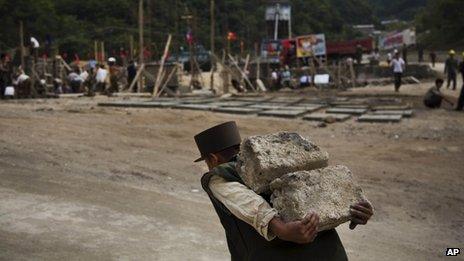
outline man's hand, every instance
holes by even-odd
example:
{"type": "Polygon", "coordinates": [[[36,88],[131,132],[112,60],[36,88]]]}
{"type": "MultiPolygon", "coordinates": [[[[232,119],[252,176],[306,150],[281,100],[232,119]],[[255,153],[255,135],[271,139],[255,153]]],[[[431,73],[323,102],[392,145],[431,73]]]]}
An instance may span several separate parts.
{"type": "Polygon", "coordinates": [[[316,213],[310,212],[303,220],[285,223],[279,217],[275,217],[269,224],[271,231],[278,237],[283,240],[297,243],[301,244],[305,244],[309,243],[313,241],[317,235],[317,231],[319,222],[319,217],[316,213]]]}
{"type": "Polygon", "coordinates": [[[373,214],[373,209],[370,203],[366,201],[362,201],[350,207],[351,218],[351,222],[349,226],[352,231],[357,225],[364,225],[366,224],[373,214]]]}

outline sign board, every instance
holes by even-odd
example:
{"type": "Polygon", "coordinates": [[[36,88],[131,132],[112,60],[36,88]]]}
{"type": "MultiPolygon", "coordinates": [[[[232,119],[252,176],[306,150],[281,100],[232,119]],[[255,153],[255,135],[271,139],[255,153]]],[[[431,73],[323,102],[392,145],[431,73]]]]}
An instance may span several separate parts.
{"type": "Polygon", "coordinates": [[[388,50],[401,47],[404,45],[408,46],[416,44],[416,37],[415,30],[411,29],[406,29],[406,30],[399,32],[394,32],[386,35],[380,38],[379,43],[379,45],[380,49],[384,50],[388,50]]]}
{"type": "Polygon", "coordinates": [[[262,45],[261,52],[261,56],[264,58],[278,62],[280,61],[280,56],[282,49],[282,45],[280,40],[263,40],[262,45]]]}
{"type": "Polygon", "coordinates": [[[314,35],[310,35],[298,37],[296,38],[297,48],[297,57],[300,58],[316,56],[322,56],[326,55],[326,46],[325,35],[323,34],[316,34],[314,35]]]}
{"type": "Polygon", "coordinates": [[[283,21],[290,21],[291,19],[291,6],[288,4],[275,4],[277,5],[268,6],[266,9],[265,17],[266,21],[275,21],[277,17],[277,19],[283,21]]]}

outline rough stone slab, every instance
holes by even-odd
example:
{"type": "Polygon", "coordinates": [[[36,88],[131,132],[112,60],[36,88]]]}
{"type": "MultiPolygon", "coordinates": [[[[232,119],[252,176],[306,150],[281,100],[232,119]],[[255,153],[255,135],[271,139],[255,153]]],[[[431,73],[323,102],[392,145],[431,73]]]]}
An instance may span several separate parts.
{"type": "Polygon", "coordinates": [[[401,115],[404,117],[412,117],[413,113],[413,110],[379,110],[372,113],[375,115],[401,115]]]}
{"type": "Polygon", "coordinates": [[[214,112],[228,113],[233,114],[256,114],[263,110],[260,109],[244,107],[218,107],[213,109],[214,112]]]}
{"type": "Polygon", "coordinates": [[[258,193],[260,193],[268,191],[270,182],[283,175],[291,172],[303,170],[311,170],[328,166],[329,156],[327,152],[323,151],[316,145],[309,140],[302,137],[298,133],[284,132],[260,136],[252,136],[243,140],[237,162],[237,168],[238,172],[245,184],[258,193]]]}
{"type": "Polygon", "coordinates": [[[179,104],[174,106],[171,108],[178,109],[196,110],[207,111],[209,111],[214,109],[216,107],[208,104],[204,105],[200,104],[179,104]]]}
{"type": "Polygon", "coordinates": [[[288,110],[284,108],[280,108],[282,109],[270,110],[263,111],[258,113],[259,116],[269,116],[273,117],[290,118],[295,118],[304,114],[308,112],[308,110],[300,108],[301,109],[295,110],[288,110]]]}
{"type": "Polygon", "coordinates": [[[359,122],[400,122],[402,118],[402,115],[369,115],[365,114],[367,115],[363,115],[360,117],[358,119],[359,122]]]}
{"type": "Polygon", "coordinates": [[[307,115],[306,114],[303,118],[304,120],[313,121],[320,121],[324,122],[329,121],[332,119],[335,121],[339,122],[347,120],[353,116],[349,114],[337,114],[317,113],[312,113],[307,115]]]}
{"type": "Polygon", "coordinates": [[[344,114],[349,114],[358,115],[363,114],[367,112],[367,109],[361,109],[345,108],[341,108],[337,107],[335,108],[330,108],[326,110],[326,113],[344,114]]]}
{"type": "Polygon", "coordinates": [[[270,186],[272,192],[271,201],[274,207],[285,221],[290,221],[301,220],[306,216],[308,212],[313,211],[320,216],[319,231],[328,230],[334,228],[343,223],[350,221],[350,206],[366,199],[361,188],[354,179],[352,173],[347,167],[339,165],[310,171],[301,171],[287,174],[273,181],[270,186]]]}

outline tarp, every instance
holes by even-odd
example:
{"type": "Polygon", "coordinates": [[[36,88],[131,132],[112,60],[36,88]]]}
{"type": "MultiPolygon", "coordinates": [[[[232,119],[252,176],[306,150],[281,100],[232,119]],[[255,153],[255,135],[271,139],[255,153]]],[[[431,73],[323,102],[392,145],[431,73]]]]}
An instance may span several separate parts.
{"type": "Polygon", "coordinates": [[[297,57],[300,58],[316,56],[323,56],[327,54],[325,36],[324,34],[315,34],[313,35],[301,36],[296,38],[297,48],[297,57]]]}

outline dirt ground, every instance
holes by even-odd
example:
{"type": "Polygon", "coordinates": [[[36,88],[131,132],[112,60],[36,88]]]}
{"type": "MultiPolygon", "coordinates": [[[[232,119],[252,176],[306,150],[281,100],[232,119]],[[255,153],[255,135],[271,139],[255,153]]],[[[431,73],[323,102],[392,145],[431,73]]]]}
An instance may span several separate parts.
{"type": "MultiPolygon", "coordinates": [[[[320,128],[313,122],[166,109],[119,109],[98,107],[96,103],[106,97],[89,98],[0,102],[0,260],[115,260],[225,260],[229,258],[223,230],[206,195],[201,189],[199,180],[206,167],[192,162],[198,154],[192,136],[209,126],[230,120],[237,120],[243,137],[286,130],[295,131],[310,138],[330,153],[331,164],[343,164],[352,169],[375,208],[375,215],[369,225],[350,231],[345,223],[337,229],[351,260],[434,260],[442,258],[447,247],[463,247],[464,237],[464,113],[445,109],[427,110],[421,106],[419,96],[409,96],[415,104],[415,116],[398,124],[363,124],[352,120],[320,128]]],[[[401,92],[421,96],[432,83],[405,87],[401,92]]],[[[359,89],[357,93],[388,92],[389,88],[359,89]]],[[[457,92],[447,92],[457,97],[457,92]]]]}

